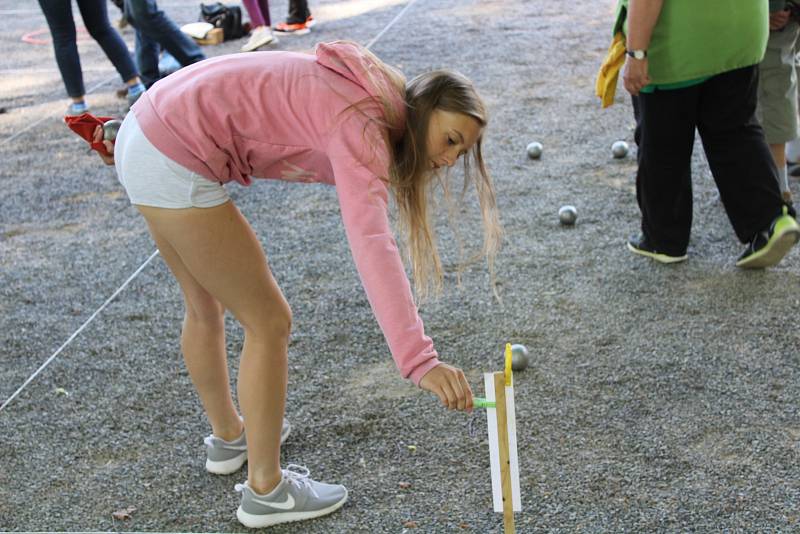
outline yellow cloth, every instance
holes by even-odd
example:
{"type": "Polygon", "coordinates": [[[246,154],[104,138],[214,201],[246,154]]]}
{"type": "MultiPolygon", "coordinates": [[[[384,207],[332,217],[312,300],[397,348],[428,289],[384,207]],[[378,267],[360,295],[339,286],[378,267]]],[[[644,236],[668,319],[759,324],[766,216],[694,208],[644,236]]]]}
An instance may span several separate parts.
{"type": "Polygon", "coordinates": [[[620,70],[625,61],[626,48],[625,45],[625,37],[621,32],[617,32],[614,36],[606,57],[603,62],[598,73],[596,83],[596,94],[601,100],[603,109],[613,104],[616,91],[617,82],[620,70]]]}

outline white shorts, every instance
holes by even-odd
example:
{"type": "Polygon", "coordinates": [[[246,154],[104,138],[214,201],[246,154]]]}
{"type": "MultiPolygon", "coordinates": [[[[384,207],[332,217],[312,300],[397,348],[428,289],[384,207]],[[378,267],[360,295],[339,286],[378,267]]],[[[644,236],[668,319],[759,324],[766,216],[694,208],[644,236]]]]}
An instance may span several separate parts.
{"type": "Polygon", "coordinates": [[[210,180],[190,170],[171,160],[151,144],[142,131],[133,112],[129,112],[125,118],[116,138],[114,155],[117,174],[120,182],[125,189],[132,204],[153,207],[177,209],[197,207],[202,208],[210,208],[227,202],[230,197],[222,184],[210,180]]]}

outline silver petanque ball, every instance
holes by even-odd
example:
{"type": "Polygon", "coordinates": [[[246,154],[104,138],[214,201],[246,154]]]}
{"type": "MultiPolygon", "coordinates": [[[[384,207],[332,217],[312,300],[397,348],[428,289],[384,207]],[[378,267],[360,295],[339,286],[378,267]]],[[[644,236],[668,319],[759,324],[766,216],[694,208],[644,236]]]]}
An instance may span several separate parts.
{"type": "Polygon", "coordinates": [[[528,349],[523,345],[519,344],[515,344],[511,346],[512,356],[512,371],[524,371],[528,367],[529,361],[529,354],[528,349]]]}
{"type": "Polygon", "coordinates": [[[612,153],[614,158],[619,159],[626,157],[628,153],[629,149],[628,144],[624,141],[620,140],[612,143],[612,153]]]}
{"type": "Polygon", "coordinates": [[[577,211],[575,207],[571,205],[565,205],[560,208],[558,212],[559,220],[562,225],[569,226],[574,225],[576,221],[577,217],[577,211]]]}
{"type": "Polygon", "coordinates": [[[543,146],[540,142],[532,142],[526,147],[527,154],[530,159],[538,159],[542,156],[543,146]]]}
{"type": "Polygon", "coordinates": [[[119,129],[122,123],[120,120],[115,119],[111,119],[103,124],[103,139],[109,141],[114,141],[117,135],[119,129]]]}

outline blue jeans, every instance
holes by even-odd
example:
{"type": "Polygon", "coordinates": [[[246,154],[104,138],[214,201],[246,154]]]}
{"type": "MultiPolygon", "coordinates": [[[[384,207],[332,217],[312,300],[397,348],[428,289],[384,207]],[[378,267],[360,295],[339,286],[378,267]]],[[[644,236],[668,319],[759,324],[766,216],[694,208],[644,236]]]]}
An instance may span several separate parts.
{"type": "Polygon", "coordinates": [[[155,0],[124,0],[125,17],[136,30],[136,60],[141,73],[143,83],[148,87],[160,79],[161,75],[159,68],[159,55],[162,48],[174,57],[183,66],[193,64],[206,58],[199,46],[189,37],[183,33],[173,21],[162,11],[158,7],[155,0]]]}
{"type": "MultiPolygon", "coordinates": [[[[71,0],[38,0],[46,19],[53,39],[56,60],[69,97],[81,97],[85,95],[85,91],[76,39],[76,29],[73,17],[71,0]]],[[[121,76],[123,82],[138,76],[137,70],[125,44],[118,32],[111,26],[108,17],[106,0],[76,0],[87,30],[98,43],[121,76]]]]}

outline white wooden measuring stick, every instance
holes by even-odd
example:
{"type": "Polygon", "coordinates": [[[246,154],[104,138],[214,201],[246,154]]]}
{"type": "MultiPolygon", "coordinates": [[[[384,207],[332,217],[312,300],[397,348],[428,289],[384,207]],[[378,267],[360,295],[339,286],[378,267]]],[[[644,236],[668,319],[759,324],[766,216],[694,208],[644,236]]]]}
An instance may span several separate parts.
{"type": "MultiPolygon", "coordinates": [[[[522,510],[521,504],[515,416],[513,379],[510,386],[505,386],[506,428],[508,439],[508,453],[511,482],[511,497],[514,513],[522,510]]],[[[500,455],[500,441],[498,433],[497,408],[487,408],[487,421],[490,457],[490,462],[494,512],[504,513],[500,455]]],[[[484,373],[485,388],[487,401],[496,401],[495,378],[495,373],[484,373]]]]}

